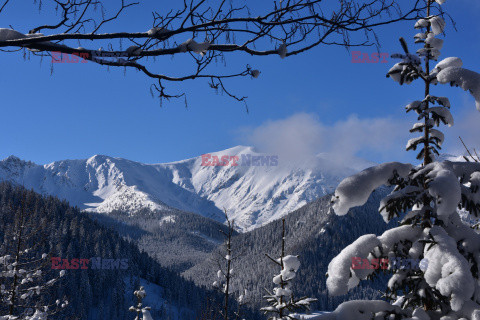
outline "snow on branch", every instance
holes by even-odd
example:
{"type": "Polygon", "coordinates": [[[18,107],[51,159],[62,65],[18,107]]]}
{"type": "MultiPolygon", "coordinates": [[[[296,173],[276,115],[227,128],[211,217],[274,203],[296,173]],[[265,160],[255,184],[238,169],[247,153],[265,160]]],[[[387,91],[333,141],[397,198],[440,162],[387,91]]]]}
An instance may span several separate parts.
{"type": "Polygon", "coordinates": [[[300,261],[298,256],[290,255],[286,255],[285,250],[285,219],[282,219],[281,253],[278,259],[271,258],[269,255],[266,255],[271,261],[281,268],[280,273],[273,277],[273,283],[277,286],[271,291],[265,289],[268,294],[263,297],[268,301],[269,305],[260,309],[266,314],[269,314],[268,320],[289,320],[297,318],[290,313],[296,310],[310,310],[310,304],[318,300],[317,299],[305,297],[296,298],[293,292],[291,283],[296,277],[298,270],[300,267],[300,261]]]}
{"type": "Polygon", "coordinates": [[[342,252],[331,261],[328,267],[328,271],[327,286],[329,293],[335,296],[347,294],[349,290],[358,285],[359,281],[366,278],[367,274],[360,275],[360,272],[370,271],[370,273],[375,270],[360,270],[362,269],[355,270],[351,269],[352,263],[352,258],[357,257],[366,258],[373,249],[381,244],[375,235],[370,234],[362,236],[350,245],[343,249],[342,252]]]}
{"type": "Polygon", "coordinates": [[[151,308],[149,307],[143,306],[143,300],[147,295],[147,294],[144,287],[140,286],[139,290],[135,290],[134,293],[135,297],[137,298],[137,302],[135,306],[131,306],[128,311],[135,312],[136,314],[135,320],[141,320],[140,317],[140,313],[142,316],[142,320],[153,320],[153,319],[150,313],[151,308]]]}
{"type": "Polygon", "coordinates": [[[443,219],[455,212],[461,200],[461,185],[459,182],[458,175],[455,174],[454,167],[451,162],[447,161],[442,162],[436,162],[429,164],[415,174],[414,177],[421,175],[425,175],[428,193],[435,199],[437,215],[443,219]]]}
{"type": "MultiPolygon", "coordinates": [[[[480,74],[462,68],[462,61],[458,58],[448,58],[441,61],[431,71],[430,63],[438,58],[443,42],[434,37],[444,31],[445,23],[441,16],[432,15],[432,1],[428,1],[427,18],[419,20],[414,27],[427,30],[415,36],[415,43],[423,43],[423,47],[415,55],[411,54],[404,38],[399,39],[405,54],[394,55],[403,60],[393,67],[387,75],[402,84],[421,78],[425,85],[424,99],[412,102],[406,107],[406,111],[415,111],[422,122],[413,125],[411,132],[422,132],[422,136],[411,139],[406,148],[415,150],[421,143],[422,149],[416,158],[424,162],[416,167],[394,163],[389,163],[368,169],[341,182],[332,201],[335,212],[341,215],[347,213],[350,207],[364,204],[373,190],[382,184],[394,185],[393,192],[381,201],[380,212],[386,222],[397,216],[400,226],[388,230],[380,236],[368,235],[360,238],[341,252],[330,264],[327,285],[329,291],[333,294],[345,294],[362,279],[376,277],[381,271],[370,270],[358,272],[358,264],[353,262],[354,255],[365,261],[382,259],[409,260],[409,264],[386,268],[385,272],[392,273],[383,296],[388,302],[356,301],[343,303],[334,312],[311,318],[317,320],[400,319],[411,320],[480,320],[480,235],[475,227],[460,218],[461,214],[478,216],[480,212],[480,162],[469,153],[474,162],[468,162],[434,161],[445,135],[432,127],[440,124],[453,125],[453,118],[449,110],[451,106],[448,98],[431,95],[431,85],[439,83],[451,83],[471,92],[477,101],[477,107],[480,111],[480,74]],[[413,267],[414,260],[418,263],[413,267]]],[[[446,0],[435,0],[440,5],[446,0]]]]}
{"type": "Polygon", "coordinates": [[[443,296],[450,297],[450,304],[453,311],[459,311],[462,307],[464,302],[470,299],[474,292],[474,279],[470,271],[470,267],[467,261],[458,251],[456,242],[448,235],[444,229],[435,225],[430,231],[436,243],[434,246],[425,246],[424,258],[428,259],[429,263],[424,275],[426,282],[431,286],[436,288],[443,296]]]}
{"type": "Polygon", "coordinates": [[[397,176],[405,178],[413,167],[411,164],[404,164],[397,162],[390,162],[366,169],[359,173],[343,180],[338,186],[332,199],[333,207],[334,210],[337,215],[345,215],[350,208],[365,204],[372,192],[379,187],[383,185],[388,185],[390,180],[397,176]]]}
{"type": "MultiPolygon", "coordinates": [[[[398,306],[392,305],[385,301],[379,300],[354,300],[345,302],[338,306],[336,310],[331,313],[326,313],[312,318],[312,320],[371,320],[373,316],[379,313],[385,316],[389,314],[408,316],[409,314],[398,306]]],[[[424,320],[425,318],[412,318],[412,320],[424,320]]],[[[395,319],[395,317],[389,318],[384,317],[383,319],[395,319]]]]}
{"type": "Polygon", "coordinates": [[[408,225],[400,226],[396,228],[385,231],[382,235],[377,238],[381,244],[382,250],[385,254],[395,249],[395,248],[399,243],[407,241],[407,242],[412,243],[417,240],[422,236],[422,229],[408,225]]]}
{"type": "MultiPolygon", "coordinates": [[[[18,29],[0,29],[0,48],[14,48],[13,52],[28,50],[34,55],[49,56],[51,51],[85,56],[87,60],[106,66],[135,69],[156,80],[154,88],[162,99],[182,97],[183,93],[167,94],[163,82],[192,80],[202,78],[207,79],[214,90],[218,89],[239,101],[246,99],[229,92],[225,87],[223,79],[249,76],[256,78],[261,73],[247,65],[243,70],[220,72],[214,65],[225,62],[225,57],[233,51],[259,56],[277,56],[283,58],[302,53],[320,45],[335,45],[347,47],[376,44],[369,40],[375,27],[405,20],[417,20],[425,6],[424,1],[416,0],[403,11],[398,1],[390,0],[355,1],[351,0],[337,2],[334,6],[326,6],[322,0],[298,0],[274,2],[268,11],[226,1],[204,0],[187,0],[175,7],[152,13],[153,19],[150,27],[145,27],[146,31],[101,32],[107,24],[111,24],[131,7],[139,5],[139,2],[128,3],[123,0],[117,9],[110,3],[95,0],[75,1],[52,0],[41,4],[41,10],[59,10],[57,23],[40,25],[31,29],[26,35],[18,29]],[[165,74],[161,69],[161,65],[146,60],[150,57],[157,58],[181,54],[190,56],[193,67],[189,73],[165,74]],[[120,54],[123,58],[113,59],[98,58],[98,47],[109,47],[101,53],[108,56],[120,54]],[[354,43],[350,34],[359,31],[365,38],[354,43]],[[119,41],[117,49],[107,41],[119,41]],[[82,48],[84,40],[90,46],[95,48],[82,48]],[[71,40],[78,42],[78,47],[71,46],[71,40]],[[129,42],[124,50],[121,42],[129,42]]],[[[5,22],[5,26],[18,25],[15,21],[5,22]]],[[[8,11],[7,0],[0,10],[8,11]]],[[[112,25],[109,30],[116,30],[112,25]]]]}
{"type": "Polygon", "coordinates": [[[463,89],[470,92],[475,99],[476,103],[476,107],[480,112],[480,74],[476,72],[466,69],[459,67],[448,67],[439,72],[437,76],[438,81],[443,84],[449,83],[453,86],[461,87],[463,89]]]}

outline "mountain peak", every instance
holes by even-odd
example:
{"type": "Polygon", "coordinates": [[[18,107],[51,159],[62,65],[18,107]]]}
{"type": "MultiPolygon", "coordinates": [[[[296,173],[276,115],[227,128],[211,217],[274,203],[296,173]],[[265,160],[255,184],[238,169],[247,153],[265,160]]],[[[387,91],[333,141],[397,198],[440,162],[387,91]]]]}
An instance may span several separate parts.
{"type": "Polygon", "coordinates": [[[4,166],[23,166],[28,165],[26,166],[31,166],[36,165],[32,162],[23,160],[18,157],[14,155],[11,155],[6,158],[0,161],[4,166]]]}
{"type": "Polygon", "coordinates": [[[6,158],[1,161],[3,162],[21,162],[22,160],[14,155],[11,155],[6,158]]]}
{"type": "Polygon", "coordinates": [[[444,160],[452,161],[456,161],[463,162],[466,160],[462,157],[464,156],[453,155],[444,153],[446,154],[441,154],[434,160],[439,161],[446,161],[444,160]]]}
{"type": "Polygon", "coordinates": [[[258,153],[258,152],[255,148],[251,146],[246,146],[241,145],[219,151],[211,152],[209,153],[211,154],[220,155],[218,154],[227,155],[234,155],[250,153],[258,153]]]}
{"type": "Polygon", "coordinates": [[[94,163],[99,163],[107,161],[112,159],[112,157],[104,155],[97,154],[87,159],[87,163],[89,164],[94,163]]]}
{"type": "MultiPolygon", "coordinates": [[[[330,161],[304,161],[294,165],[282,160],[274,163],[253,163],[224,166],[207,166],[203,164],[201,155],[191,159],[171,163],[157,164],[148,164],[97,154],[87,159],[58,161],[44,166],[30,167],[14,155],[0,163],[0,180],[7,180],[17,182],[42,193],[54,195],[88,211],[105,212],[116,210],[134,213],[144,208],[167,210],[174,208],[199,214],[223,222],[224,217],[222,209],[226,209],[230,217],[236,221],[238,227],[243,230],[248,230],[277,219],[311,201],[331,192],[344,177],[356,171],[347,164],[341,164],[325,156],[330,161]]],[[[213,156],[238,156],[242,155],[261,156],[265,155],[251,146],[240,145],[231,148],[209,153],[213,156]]]]}

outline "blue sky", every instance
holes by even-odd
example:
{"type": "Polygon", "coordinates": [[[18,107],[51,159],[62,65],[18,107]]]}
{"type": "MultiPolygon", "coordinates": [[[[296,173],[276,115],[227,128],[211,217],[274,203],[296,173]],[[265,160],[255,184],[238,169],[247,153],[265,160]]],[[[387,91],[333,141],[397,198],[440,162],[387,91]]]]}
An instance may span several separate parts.
{"type": "MultiPolygon", "coordinates": [[[[90,62],[85,64],[56,64],[50,76],[50,61],[34,57],[25,61],[21,54],[1,53],[0,89],[2,93],[0,129],[0,159],[12,155],[41,164],[63,159],[87,158],[95,154],[104,154],[149,163],[170,162],[232,147],[239,144],[256,146],[262,149],[282,148],[301,157],[308,153],[329,152],[359,156],[374,161],[413,161],[413,156],[403,151],[409,135],[407,129],[416,116],[404,114],[403,108],[409,101],[422,99],[422,84],[401,87],[384,76],[394,62],[371,64],[351,64],[351,53],[340,47],[320,46],[302,55],[281,59],[277,56],[257,57],[235,54],[227,59],[227,68],[240,68],[248,63],[262,72],[258,79],[247,78],[229,81],[230,90],[247,96],[250,113],[246,114],[244,106],[227,97],[215,94],[204,81],[184,82],[181,87],[188,93],[189,108],[185,109],[183,100],[169,102],[160,107],[158,99],[152,99],[148,89],[152,81],[138,72],[102,68],[90,62]]],[[[451,56],[461,57],[465,67],[480,72],[478,35],[480,31],[480,5],[466,0],[449,0],[444,6],[457,23],[457,32],[453,30],[449,21],[441,59],[451,56]]],[[[452,128],[445,128],[447,152],[462,152],[458,135],[462,135],[470,146],[478,147],[480,117],[472,97],[458,88],[437,85],[432,93],[451,98],[456,125],[452,128]]],[[[27,6],[17,5],[0,14],[0,27],[11,26],[24,33],[37,24],[57,20],[44,11],[33,10],[29,1],[27,6]],[[25,15],[26,8],[32,12],[25,15]]],[[[382,46],[381,52],[394,53],[399,51],[398,37],[403,36],[412,44],[411,37],[417,32],[410,21],[376,29],[382,46]]],[[[142,1],[142,5],[126,13],[113,30],[144,31],[150,28],[150,9],[152,1],[142,1]]],[[[181,58],[157,60],[159,72],[178,72],[186,68],[181,58]]],[[[366,47],[357,50],[373,53],[376,49],[366,47]]],[[[174,92],[179,89],[174,85],[169,88],[174,92]]]]}

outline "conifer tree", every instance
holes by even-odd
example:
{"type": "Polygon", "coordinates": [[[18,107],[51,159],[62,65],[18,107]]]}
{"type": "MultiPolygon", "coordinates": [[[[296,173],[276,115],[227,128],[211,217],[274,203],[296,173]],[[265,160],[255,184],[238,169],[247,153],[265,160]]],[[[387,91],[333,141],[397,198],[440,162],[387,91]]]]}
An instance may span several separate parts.
{"type": "Polygon", "coordinates": [[[282,229],[281,254],[279,258],[275,259],[266,254],[267,257],[274,263],[281,268],[280,273],[273,278],[273,281],[276,286],[272,292],[266,290],[268,294],[264,297],[270,305],[261,309],[266,314],[271,314],[268,320],[286,320],[297,319],[291,313],[298,310],[309,310],[310,304],[316,300],[316,299],[304,297],[300,298],[295,298],[291,288],[291,282],[296,276],[296,274],[300,266],[300,262],[298,256],[286,255],[285,248],[285,219],[282,219],[282,229]]]}
{"type": "Polygon", "coordinates": [[[136,314],[135,320],[153,320],[149,310],[152,308],[145,306],[143,306],[143,300],[146,296],[147,295],[145,290],[143,286],[140,286],[139,290],[134,291],[134,295],[136,296],[137,300],[137,302],[135,306],[131,306],[128,311],[135,312],[136,314]],[[142,318],[140,318],[140,315],[142,315],[142,318]]]}
{"type": "Polygon", "coordinates": [[[12,241],[7,240],[7,248],[5,254],[0,256],[0,320],[46,320],[48,316],[56,313],[67,306],[68,302],[65,298],[62,300],[58,299],[53,303],[49,303],[45,296],[52,292],[52,288],[65,274],[65,270],[61,270],[58,277],[48,280],[46,278],[46,267],[49,263],[49,256],[45,253],[38,257],[35,243],[38,244],[38,239],[40,236],[40,230],[35,226],[35,222],[30,220],[26,211],[26,196],[22,201],[21,208],[15,212],[15,225],[12,236],[12,241]]]}
{"type": "MultiPolygon", "coordinates": [[[[233,254],[232,239],[235,233],[235,224],[234,220],[230,220],[225,210],[227,229],[226,231],[220,230],[220,231],[225,237],[223,256],[217,261],[219,269],[217,272],[217,280],[213,282],[213,287],[220,291],[223,296],[223,305],[218,312],[213,308],[212,319],[217,319],[217,313],[220,317],[218,318],[226,320],[231,319],[239,319],[241,314],[241,308],[246,302],[247,292],[245,289],[242,295],[241,293],[236,300],[237,304],[237,310],[233,312],[231,298],[233,293],[232,286],[232,280],[234,277],[233,261],[239,257],[233,254]]],[[[214,304],[210,304],[212,308],[214,304]]]]}
{"type": "Polygon", "coordinates": [[[426,16],[415,24],[415,28],[423,30],[415,36],[415,42],[424,45],[414,53],[410,52],[405,39],[400,39],[404,53],[392,56],[401,59],[386,75],[402,85],[418,80],[425,83],[423,99],[410,103],[406,108],[407,112],[413,111],[417,113],[419,122],[414,124],[410,131],[422,133],[407,143],[407,150],[419,150],[417,158],[423,162],[417,166],[395,162],[387,163],[372,167],[342,181],[336,189],[332,202],[335,214],[344,215],[353,207],[363,205],[374,190],[382,185],[394,186],[393,191],[381,201],[379,212],[387,222],[397,217],[400,225],[380,235],[364,235],[347,247],[329,263],[327,285],[332,296],[345,294],[362,280],[373,277],[382,271],[370,268],[353,268],[352,259],[359,258],[364,262],[384,259],[426,263],[419,265],[402,264],[399,269],[390,263],[387,270],[391,275],[383,300],[369,301],[349,301],[342,304],[332,313],[320,316],[316,319],[360,320],[365,319],[466,320],[480,320],[480,235],[460,218],[457,208],[468,211],[472,215],[477,216],[480,208],[480,163],[468,162],[435,161],[444,139],[443,133],[435,128],[442,124],[453,125],[449,98],[432,95],[432,86],[439,83],[459,86],[472,93],[480,111],[480,74],[462,68],[462,60],[454,57],[444,59],[431,68],[431,63],[438,59],[443,43],[438,37],[444,33],[445,24],[439,8],[446,0],[425,0],[427,5],[426,16]]]}

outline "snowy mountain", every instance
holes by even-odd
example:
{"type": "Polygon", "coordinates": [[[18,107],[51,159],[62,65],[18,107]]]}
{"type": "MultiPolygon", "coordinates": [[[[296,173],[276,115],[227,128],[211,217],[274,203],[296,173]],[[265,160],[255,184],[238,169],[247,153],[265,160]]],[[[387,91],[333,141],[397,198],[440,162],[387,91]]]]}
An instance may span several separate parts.
{"type": "Polygon", "coordinates": [[[196,212],[220,221],[223,217],[220,210],[211,202],[173,183],[168,172],[159,169],[153,165],[147,165],[127,160],[99,155],[97,155],[85,160],[67,160],[54,162],[46,165],[37,165],[31,162],[25,162],[16,157],[11,156],[0,162],[0,180],[7,180],[33,189],[38,193],[53,195],[66,200],[84,210],[105,213],[118,210],[134,214],[141,209],[146,208],[153,210],[167,210],[171,208],[177,208],[181,210],[196,212]]]}
{"type": "Polygon", "coordinates": [[[207,199],[213,201],[218,208],[226,209],[229,217],[235,219],[236,224],[243,230],[249,230],[268,223],[285,215],[324,195],[331,193],[342,179],[358,170],[374,164],[359,160],[349,166],[339,165],[328,159],[327,155],[319,155],[314,159],[307,160],[300,162],[282,162],[282,158],[278,158],[278,165],[250,166],[241,164],[242,156],[261,157],[274,156],[258,153],[253,147],[238,146],[224,151],[211,153],[211,157],[236,156],[240,159],[238,166],[202,166],[202,157],[166,164],[159,164],[156,168],[163,168],[172,174],[172,181],[178,185],[207,199]]]}
{"type": "Polygon", "coordinates": [[[124,159],[98,155],[82,160],[66,160],[44,165],[38,165],[12,156],[0,161],[0,180],[7,180],[33,189],[39,193],[53,195],[66,200],[84,210],[105,213],[117,210],[134,214],[144,208],[167,211],[174,208],[199,214],[222,222],[224,221],[223,208],[234,219],[241,230],[250,230],[279,218],[326,194],[331,193],[342,178],[372,164],[359,160],[345,165],[329,159],[328,155],[319,155],[313,159],[295,162],[284,162],[277,156],[258,153],[251,147],[238,146],[230,149],[209,154],[209,159],[226,156],[230,159],[234,157],[239,161],[235,167],[233,160],[225,166],[209,166],[202,156],[177,162],[162,164],[145,164],[124,159]],[[248,163],[246,159],[255,160],[248,163]]]}

